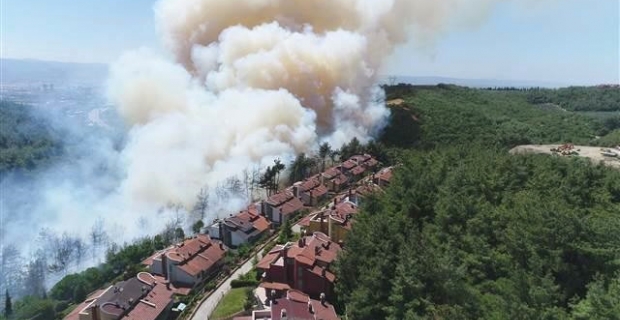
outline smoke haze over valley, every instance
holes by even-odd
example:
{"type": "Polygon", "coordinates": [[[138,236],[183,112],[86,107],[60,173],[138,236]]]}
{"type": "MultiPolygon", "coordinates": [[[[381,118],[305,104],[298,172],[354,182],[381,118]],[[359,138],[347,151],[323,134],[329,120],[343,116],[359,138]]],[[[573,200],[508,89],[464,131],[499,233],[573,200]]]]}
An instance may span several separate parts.
{"type": "MultiPolygon", "coordinates": [[[[96,264],[104,253],[104,249],[92,247],[93,232],[102,228],[110,240],[119,244],[159,232],[171,225],[187,229],[198,218],[207,223],[243,208],[261,194],[249,192],[247,173],[261,171],[278,159],[287,164],[300,153],[315,154],[320,144],[328,142],[335,150],[355,138],[364,143],[374,140],[386,125],[390,115],[380,83],[386,81],[382,69],[386,58],[400,45],[410,41],[419,42],[421,46],[432,46],[435,39],[456,26],[476,25],[498,1],[484,0],[467,1],[377,0],[290,1],[284,0],[159,0],[154,7],[155,19],[165,54],[144,48],[127,52],[111,65],[51,63],[2,59],[2,100],[22,104],[34,121],[54,133],[62,151],[48,163],[30,172],[6,170],[0,178],[3,258],[3,266],[9,257],[24,265],[45,251],[49,262],[54,260],[53,252],[63,240],[80,241],[89,249],[88,258],[75,258],[61,271],[56,270],[47,281],[48,286],[64,273],[96,264]],[[197,197],[202,192],[210,204],[204,217],[193,212],[197,197]],[[238,181],[243,187],[232,187],[238,181]]],[[[4,272],[3,286],[11,285],[25,268],[4,272]]]]}

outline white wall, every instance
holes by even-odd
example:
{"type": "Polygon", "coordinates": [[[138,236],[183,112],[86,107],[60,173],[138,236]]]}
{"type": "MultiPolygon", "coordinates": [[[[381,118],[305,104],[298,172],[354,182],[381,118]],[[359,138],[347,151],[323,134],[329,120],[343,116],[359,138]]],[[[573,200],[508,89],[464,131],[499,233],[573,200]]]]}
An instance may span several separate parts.
{"type": "Polygon", "coordinates": [[[211,238],[220,239],[221,239],[220,231],[219,227],[219,223],[214,223],[214,224],[207,228],[208,233],[211,238]]]}
{"type": "Polygon", "coordinates": [[[241,231],[237,231],[235,232],[231,232],[231,244],[236,247],[241,245],[245,243],[244,239],[240,236],[241,231]]]}

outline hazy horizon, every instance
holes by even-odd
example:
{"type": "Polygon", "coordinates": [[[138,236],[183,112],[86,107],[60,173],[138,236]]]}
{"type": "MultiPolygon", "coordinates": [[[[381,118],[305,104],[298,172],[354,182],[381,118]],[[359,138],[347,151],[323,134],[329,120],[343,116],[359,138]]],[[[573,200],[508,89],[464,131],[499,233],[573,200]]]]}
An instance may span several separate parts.
{"type": "MultiPolygon", "coordinates": [[[[454,21],[437,37],[430,39],[413,35],[406,44],[398,46],[379,73],[388,75],[477,79],[495,79],[505,81],[536,81],[580,85],[591,85],[605,83],[620,83],[619,26],[619,2],[614,0],[587,1],[583,0],[547,1],[504,1],[489,7],[486,19],[480,19],[481,12],[474,12],[454,21]]],[[[84,63],[111,63],[118,60],[124,52],[145,47],[166,54],[160,43],[153,12],[154,0],[137,0],[129,3],[117,0],[103,2],[83,1],[76,3],[63,0],[52,3],[39,0],[5,2],[2,12],[2,58],[84,63]]]]}

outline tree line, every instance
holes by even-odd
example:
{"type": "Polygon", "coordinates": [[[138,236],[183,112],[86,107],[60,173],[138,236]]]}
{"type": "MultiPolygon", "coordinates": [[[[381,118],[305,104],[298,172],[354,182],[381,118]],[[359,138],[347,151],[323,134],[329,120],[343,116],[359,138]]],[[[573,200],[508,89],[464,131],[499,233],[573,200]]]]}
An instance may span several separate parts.
{"type": "Polygon", "coordinates": [[[510,156],[505,150],[467,145],[432,151],[404,153],[391,185],[385,195],[374,197],[366,201],[347,240],[347,245],[338,261],[338,281],[336,287],[341,309],[351,319],[593,319],[611,319],[620,314],[620,263],[620,239],[616,236],[620,231],[620,171],[602,166],[593,166],[584,159],[555,158],[542,155],[510,156]]]}

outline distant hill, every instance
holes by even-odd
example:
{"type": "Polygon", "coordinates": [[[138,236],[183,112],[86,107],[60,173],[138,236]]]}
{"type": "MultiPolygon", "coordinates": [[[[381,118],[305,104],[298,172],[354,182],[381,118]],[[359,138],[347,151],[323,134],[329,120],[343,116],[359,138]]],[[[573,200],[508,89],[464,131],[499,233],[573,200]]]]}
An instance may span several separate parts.
{"type": "Polygon", "coordinates": [[[96,85],[103,83],[107,77],[109,67],[105,64],[85,63],[73,63],[33,60],[9,59],[0,59],[0,70],[2,73],[2,85],[38,83],[45,83],[57,85],[66,84],[73,84],[96,85]]]}
{"type": "Polygon", "coordinates": [[[390,82],[420,85],[454,84],[457,85],[475,88],[506,87],[529,88],[533,87],[550,88],[566,87],[570,84],[562,83],[557,83],[540,81],[518,80],[477,79],[468,79],[444,77],[435,77],[431,76],[427,77],[401,76],[394,76],[394,79],[390,79],[390,76],[381,76],[381,83],[390,84],[390,82]]]}

